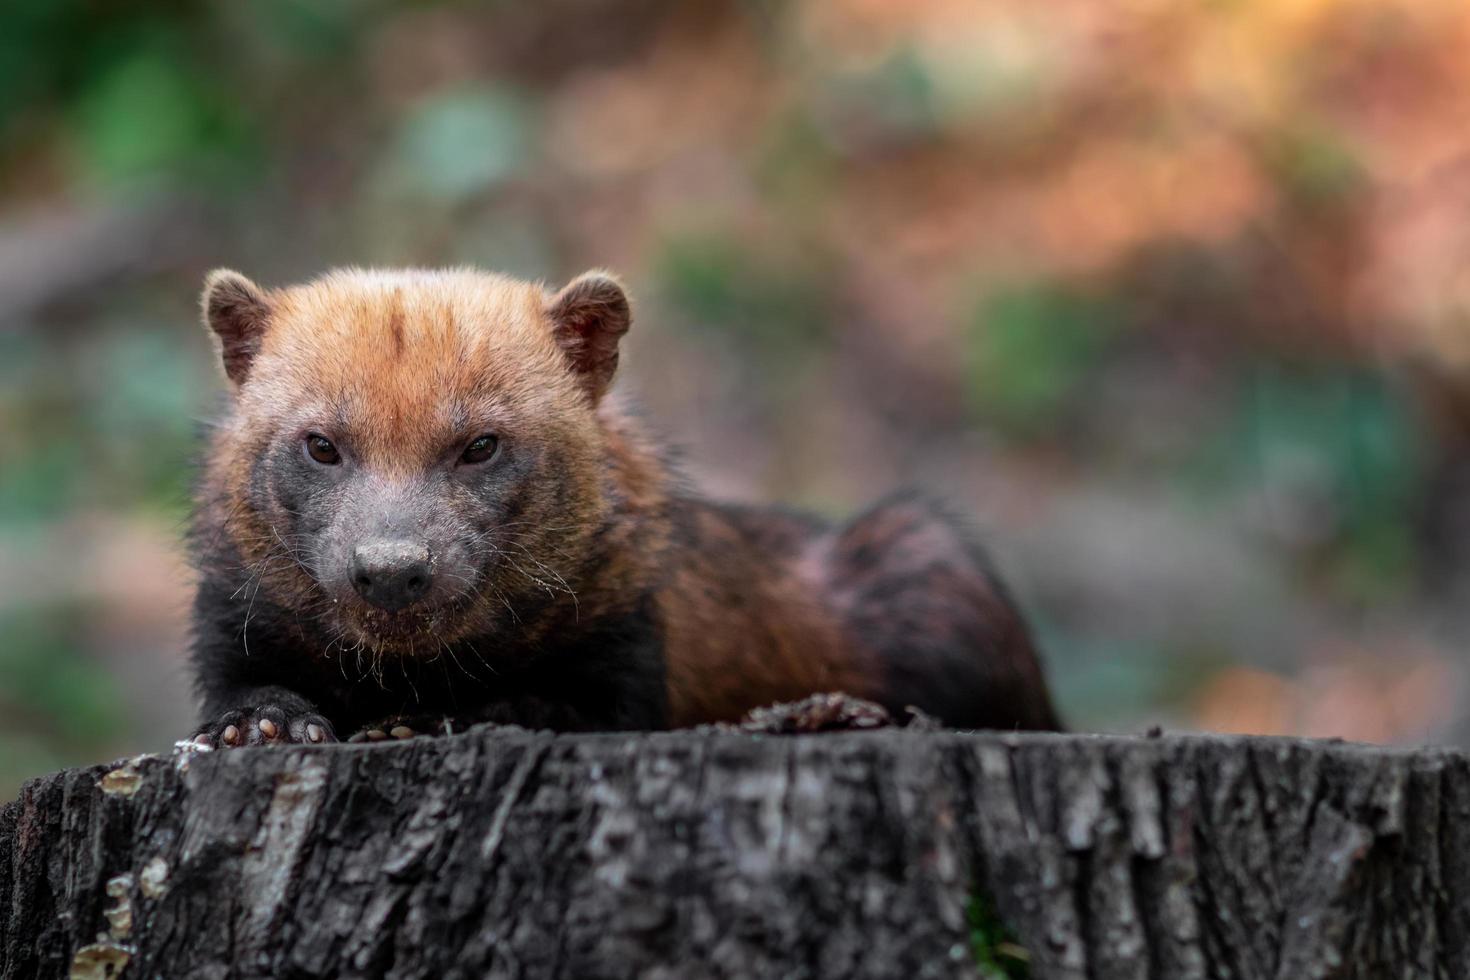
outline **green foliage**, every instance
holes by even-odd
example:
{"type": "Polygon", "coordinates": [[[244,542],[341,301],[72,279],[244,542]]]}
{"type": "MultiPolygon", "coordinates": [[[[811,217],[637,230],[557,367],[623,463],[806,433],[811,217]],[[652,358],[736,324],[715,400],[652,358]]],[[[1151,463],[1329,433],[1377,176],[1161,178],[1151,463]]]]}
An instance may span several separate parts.
{"type": "Polygon", "coordinates": [[[520,97],[502,87],[476,86],[440,92],[413,108],[401,125],[389,164],[388,179],[394,188],[416,196],[448,201],[460,200],[485,191],[521,173],[530,161],[531,139],[527,105],[520,97]]]}
{"type": "Polygon", "coordinates": [[[998,290],[981,301],[966,337],[966,376],[971,400],[981,417],[1017,438],[1040,437],[1056,429],[1073,398],[1107,349],[1122,320],[1115,304],[1057,283],[1036,283],[998,290]]]}
{"type": "Polygon", "coordinates": [[[1028,951],[1017,943],[1013,935],[997,915],[990,900],[978,891],[972,897],[967,910],[967,918],[970,928],[970,944],[978,975],[985,980],[1026,980],[1030,975],[1028,951]]]}
{"type": "Polygon", "coordinates": [[[282,116],[276,96],[291,85],[303,67],[319,81],[391,3],[386,0],[270,0],[234,5],[179,0],[148,6],[91,3],[84,0],[12,0],[0,12],[0,164],[19,142],[5,139],[20,132],[30,139],[56,139],[66,150],[77,176],[102,187],[143,177],[156,180],[183,178],[203,182],[212,193],[236,192],[265,169],[273,145],[265,127],[282,116]]]}
{"type": "Polygon", "coordinates": [[[102,73],[80,97],[75,114],[75,131],[84,168],[97,178],[109,181],[147,175],[171,168],[205,164],[210,157],[227,160],[238,155],[246,141],[241,126],[229,119],[229,107],[218,99],[210,87],[177,60],[160,54],[141,52],[121,60],[102,73]]]}
{"type": "Polygon", "coordinates": [[[837,171],[837,157],[810,112],[794,111],[788,113],[773,125],[759,149],[754,172],[767,198],[778,203],[784,213],[791,217],[817,215],[837,171]]]}
{"type": "MultiPolygon", "coordinates": [[[[206,344],[182,345],[176,334],[158,332],[142,326],[118,325],[74,346],[44,346],[36,336],[17,335],[0,344],[0,358],[26,374],[27,384],[0,384],[0,406],[11,423],[0,430],[0,449],[10,463],[0,468],[0,524],[52,519],[79,505],[123,506],[149,503],[179,513],[186,502],[188,463],[195,446],[195,429],[212,384],[200,355],[206,344]]],[[[0,382],[14,375],[5,370],[0,382]]]]}
{"type": "Polygon", "coordinates": [[[97,762],[96,757],[75,758],[57,750],[52,740],[35,737],[25,732],[0,732],[0,799],[9,801],[15,798],[25,780],[72,765],[97,762]]]}
{"type": "Polygon", "coordinates": [[[81,751],[101,745],[121,732],[122,724],[111,676],[80,654],[89,617],[83,608],[33,608],[0,615],[0,691],[0,704],[5,704],[7,717],[25,716],[38,726],[51,731],[63,743],[81,751]]]}
{"type": "Polygon", "coordinates": [[[383,0],[330,0],[324,3],[317,0],[253,0],[249,5],[239,5],[239,13],[247,17],[266,38],[299,56],[324,60],[338,58],[350,52],[353,39],[372,21],[372,15],[385,6],[383,0]]]}
{"type": "Polygon", "coordinates": [[[1348,202],[1361,194],[1367,175],[1355,152],[1345,138],[1328,127],[1302,121],[1278,132],[1265,142],[1263,150],[1266,169],[1290,200],[1312,208],[1348,202]]]}
{"type": "Polygon", "coordinates": [[[519,209],[508,207],[489,211],[455,242],[453,262],[491,269],[527,279],[552,281],[560,271],[555,248],[544,225],[519,209]]]}
{"type": "Polygon", "coordinates": [[[126,49],[141,34],[156,29],[156,22],[146,17],[129,18],[121,5],[95,5],[82,0],[13,0],[6,4],[0,24],[0,136],[17,123],[22,116],[34,113],[41,105],[51,109],[58,103],[66,104],[97,75],[99,64],[111,64],[119,49],[126,49]]]}
{"type": "Polygon", "coordinates": [[[758,255],[729,238],[682,238],[667,243],[655,270],[662,292],[676,309],[676,314],[694,327],[729,334],[768,363],[808,352],[827,335],[828,321],[825,298],[817,285],[821,276],[816,270],[799,268],[768,255],[758,255]]]}
{"type": "MultiPolygon", "coordinates": [[[[69,766],[93,763],[111,753],[125,729],[124,718],[118,707],[115,677],[82,652],[89,646],[90,610],[74,605],[34,606],[22,611],[0,611],[0,800],[11,800],[23,780],[40,773],[69,766]]],[[[11,536],[6,543],[12,548],[19,542],[11,536]]]]}
{"type": "Polygon", "coordinates": [[[1202,674],[1202,660],[1172,647],[1166,648],[1132,638],[1111,638],[1066,630],[1042,618],[1032,620],[1041,648],[1046,651],[1051,686],[1059,702],[1068,706],[1067,725],[1084,730],[1103,724],[1118,714],[1144,716],[1161,705],[1177,704],[1202,674]]]}
{"type": "Polygon", "coordinates": [[[17,126],[34,125],[50,113],[64,124],[58,132],[78,175],[101,184],[136,178],[184,174],[213,181],[241,178],[259,155],[259,139],[247,123],[247,102],[240,91],[229,87],[208,52],[215,46],[210,20],[195,4],[181,5],[174,11],[131,12],[118,5],[97,6],[72,0],[41,4],[20,0],[8,6],[0,23],[0,137],[17,126]]]}
{"type": "Polygon", "coordinates": [[[1426,475],[1422,429],[1409,394],[1380,374],[1348,365],[1290,365],[1263,361],[1245,369],[1229,425],[1202,441],[1195,477],[1211,494],[1265,492],[1270,500],[1295,501],[1297,508],[1311,513],[1328,548],[1317,554],[1329,584],[1348,597],[1362,599],[1384,598],[1408,586],[1413,572],[1415,515],[1426,475]]]}
{"type": "Polygon", "coordinates": [[[35,446],[6,466],[0,476],[0,521],[30,521],[57,517],[73,506],[83,470],[79,460],[65,443],[56,442],[35,446]]]}
{"type": "Polygon", "coordinates": [[[76,406],[65,387],[66,376],[55,355],[33,337],[22,333],[7,335],[0,333],[0,417],[10,423],[0,428],[0,457],[6,461],[0,468],[0,523],[26,522],[59,516],[75,503],[74,496],[83,470],[82,455],[76,451],[74,416],[76,406]]]}
{"type": "Polygon", "coordinates": [[[919,138],[934,131],[939,123],[932,82],[922,62],[910,48],[900,48],[868,70],[827,74],[822,77],[816,91],[819,114],[827,122],[822,131],[836,152],[843,153],[863,153],[871,144],[919,138]]]}
{"type": "Polygon", "coordinates": [[[178,336],[137,327],[127,327],[104,335],[102,345],[90,352],[97,386],[83,402],[88,438],[95,444],[89,466],[106,470],[117,504],[130,500],[180,514],[187,505],[190,464],[197,447],[197,428],[217,383],[201,355],[209,349],[207,342],[181,343],[178,336]]]}

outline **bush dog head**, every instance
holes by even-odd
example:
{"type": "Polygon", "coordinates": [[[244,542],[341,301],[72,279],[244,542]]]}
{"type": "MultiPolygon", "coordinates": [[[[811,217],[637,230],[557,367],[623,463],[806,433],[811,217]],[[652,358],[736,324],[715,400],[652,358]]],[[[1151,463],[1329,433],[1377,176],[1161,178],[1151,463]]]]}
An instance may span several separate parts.
{"type": "Polygon", "coordinates": [[[304,285],[267,291],[233,270],[210,274],[202,297],[205,321],[215,336],[234,399],[208,460],[206,506],[221,507],[220,526],[265,593],[333,637],[383,652],[432,654],[457,638],[494,636],[536,605],[572,598],[593,560],[594,541],[609,508],[602,477],[608,436],[596,412],[617,368],[619,340],[631,324],[630,304],[616,279],[597,271],[582,275],[560,291],[480,272],[339,271],[304,285]]]}

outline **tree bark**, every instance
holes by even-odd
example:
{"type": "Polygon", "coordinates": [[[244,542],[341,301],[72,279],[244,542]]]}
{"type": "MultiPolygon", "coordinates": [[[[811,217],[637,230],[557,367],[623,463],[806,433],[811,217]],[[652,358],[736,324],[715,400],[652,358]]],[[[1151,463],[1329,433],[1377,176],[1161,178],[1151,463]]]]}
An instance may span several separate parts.
{"type": "Polygon", "coordinates": [[[1035,978],[1470,977],[1470,782],[1463,753],[1268,739],[967,734],[890,729],[871,732],[785,736],[698,732],[570,737],[498,729],[396,743],[255,749],[140,759],[36,779],[0,815],[0,977],[76,977],[975,977],[992,941],[987,908],[1009,927],[1035,978]]]}

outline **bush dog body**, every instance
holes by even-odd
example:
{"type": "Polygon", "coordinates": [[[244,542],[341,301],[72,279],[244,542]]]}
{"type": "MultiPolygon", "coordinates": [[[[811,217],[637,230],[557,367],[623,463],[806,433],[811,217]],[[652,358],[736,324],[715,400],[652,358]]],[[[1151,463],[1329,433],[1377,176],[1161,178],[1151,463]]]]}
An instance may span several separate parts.
{"type": "Polygon", "coordinates": [[[493,721],[564,730],[656,729],[738,718],[753,706],[840,690],[898,710],[912,704],[956,727],[1051,728],[1057,724],[1024,622],[974,549],[936,509],[918,499],[897,499],[842,527],[830,528],[804,516],[712,504],[686,492],[671,476],[658,451],[606,395],[630,319],[628,300],[615,279],[590,272],[554,294],[537,285],[473,271],[347,271],[295,287],[267,292],[234,272],[218,271],[207,280],[203,307],[233,389],[232,407],[215,432],[202,483],[194,542],[201,581],[195,607],[195,664],[204,706],[200,741],[225,745],[331,740],[358,731],[407,733],[493,721]]]}

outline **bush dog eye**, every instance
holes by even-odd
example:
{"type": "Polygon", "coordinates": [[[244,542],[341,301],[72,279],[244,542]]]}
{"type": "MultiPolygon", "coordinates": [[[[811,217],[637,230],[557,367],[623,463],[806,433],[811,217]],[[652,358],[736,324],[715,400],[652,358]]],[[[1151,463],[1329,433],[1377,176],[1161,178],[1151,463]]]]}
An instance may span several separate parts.
{"type": "Polygon", "coordinates": [[[464,450],[460,458],[460,463],[467,465],[472,465],[489,461],[495,454],[498,448],[499,442],[496,436],[487,433],[475,439],[464,450]]]}
{"type": "Polygon", "coordinates": [[[307,436],[305,442],[307,454],[316,462],[324,465],[333,466],[341,463],[341,457],[334,444],[323,436],[314,433],[307,436]]]}

